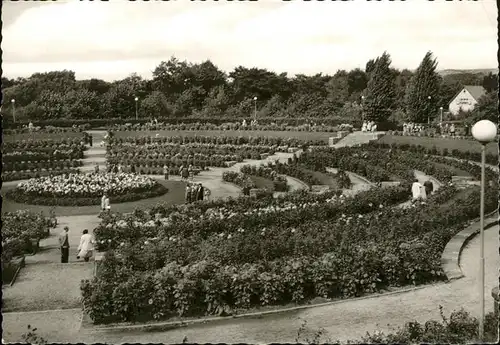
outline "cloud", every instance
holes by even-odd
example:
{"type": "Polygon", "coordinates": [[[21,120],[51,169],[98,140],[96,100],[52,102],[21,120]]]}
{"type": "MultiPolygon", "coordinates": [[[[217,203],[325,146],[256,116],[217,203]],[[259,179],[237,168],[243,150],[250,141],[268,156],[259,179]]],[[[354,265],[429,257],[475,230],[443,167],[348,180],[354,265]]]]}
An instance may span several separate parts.
{"type": "Polygon", "coordinates": [[[493,22],[496,2],[492,0],[476,2],[430,2],[423,0],[384,2],[349,1],[345,2],[312,2],[294,1],[285,3],[277,1],[262,0],[258,2],[141,2],[111,1],[107,3],[73,1],[56,5],[43,5],[26,9],[3,32],[3,68],[6,75],[28,75],[34,72],[52,69],[73,69],[79,77],[92,76],[108,79],[121,78],[133,72],[149,77],[151,71],[159,62],[173,56],[195,62],[210,59],[222,69],[229,70],[239,65],[268,68],[278,72],[301,73],[332,73],[339,69],[363,68],[366,61],[379,55],[386,50],[392,55],[394,67],[414,69],[428,50],[434,51],[442,68],[487,68],[496,66],[497,60],[496,26],[493,22]]]}

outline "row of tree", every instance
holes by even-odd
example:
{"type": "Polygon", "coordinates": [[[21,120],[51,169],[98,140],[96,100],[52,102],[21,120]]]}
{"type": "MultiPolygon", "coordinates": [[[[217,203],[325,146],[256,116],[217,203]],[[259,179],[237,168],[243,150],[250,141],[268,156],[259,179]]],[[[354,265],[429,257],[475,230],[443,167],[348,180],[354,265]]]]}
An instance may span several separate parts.
{"type": "Polygon", "coordinates": [[[365,70],[355,69],[350,71],[340,70],[333,75],[316,74],[312,76],[300,75],[288,77],[286,73],[278,74],[265,69],[238,67],[226,75],[210,61],[195,64],[173,58],[162,62],[155,68],[152,79],[144,79],[136,74],[114,82],[108,82],[98,79],[76,80],[74,72],[68,70],[34,74],[30,77],[13,80],[1,77],[4,100],[15,100],[15,104],[4,101],[3,112],[7,116],[16,115],[17,120],[116,118],[145,118],[186,117],[209,118],[213,117],[240,118],[249,116],[302,118],[335,117],[350,122],[361,118],[382,121],[389,119],[424,122],[435,117],[441,105],[445,108],[458,91],[465,85],[483,85],[490,94],[496,94],[498,76],[464,73],[442,77],[436,72],[437,62],[429,51],[416,71],[400,70],[391,67],[391,59],[388,53],[367,62],[365,70]]]}

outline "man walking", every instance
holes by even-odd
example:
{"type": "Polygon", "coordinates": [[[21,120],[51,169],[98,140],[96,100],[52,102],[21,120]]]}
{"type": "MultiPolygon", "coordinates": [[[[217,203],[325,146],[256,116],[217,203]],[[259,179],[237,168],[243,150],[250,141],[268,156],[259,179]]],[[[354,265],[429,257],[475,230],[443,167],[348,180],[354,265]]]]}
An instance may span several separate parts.
{"type": "Polygon", "coordinates": [[[59,243],[61,251],[61,263],[68,263],[69,253],[69,236],[68,238],[69,227],[65,225],[64,230],[60,235],[59,238],[59,243]]]}

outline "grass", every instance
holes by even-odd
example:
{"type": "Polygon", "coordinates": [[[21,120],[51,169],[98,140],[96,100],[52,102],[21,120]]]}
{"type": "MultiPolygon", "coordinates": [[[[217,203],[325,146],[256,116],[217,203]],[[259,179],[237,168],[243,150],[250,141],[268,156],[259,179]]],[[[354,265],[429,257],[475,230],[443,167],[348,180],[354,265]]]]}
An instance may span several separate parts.
{"type": "Polygon", "coordinates": [[[453,172],[453,176],[464,176],[471,177],[472,175],[468,172],[458,168],[454,167],[450,165],[431,161],[432,164],[439,168],[444,168],[453,172]]]}
{"type": "Polygon", "coordinates": [[[269,179],[262,177],[253,175],[249,175],[250,179],[255,183],[256,187],[257,188],[261,189],[262,188],[266,188],[271,191],[274,191],[274,182],[269,179]]]}
{"type": "Polygon", "coordinates": [[[114,132],[115,138],[132,137],[136,137],[155,136],[159,133],[159,137],[178,136],[185,136],[189,137],[198,136],[221,136],[236,137],[240,136],[245,137],[267,137],[290,138],[306,141],[307,140],[320,140],[327,144],[329,137],[334,137],[337,133],[321,132],[310,132],[288,131],[246,131],[230,130],[226,131],[220,130],[202,130],[198,131],[178,130],[179,131],[171,130],[160,130],[156,131],[120,131],[114,132]]]}
{"type": "Polygon", "coordinates": [[[303,168],[300,168],[304,171],[310,173],[317,179],[321,182],[321,185],[325,185],[328,186],[333,189],[338,189],[338,184],[336,179],[330,174],[311,170],[303,168]]]}
{"type": "Polygon", "coordinates": [[[49,139],[54,140],[58,140],[66,138],[83,138],[84,134],[83,132],[72,132],[56,133],[36,132],[31,133],[9,134],[4,135],[3,138],[4,142],[13,142],[25,140],[47,140],[49,139]]]}
{"type": "MultiPolygon", "coordinates": [[[[438,150],[442,150],[446,149],[450,152],[454,149],[464,152],[470,151],[471,152],[481,152],[481,144],[474,140],[458,139],[425,137],[403,136],[386,135],[378,140],[378,143],[393,144],[401,144],[420,145],[427,148],[431,148],[435,146],[438,150]]],[[[486,153],[496,155],[498,154],[498,143],[494,142],[487,145],[486,149],[486,153]]]]}
{"type": "MultiPolygon", "coordinates": [[[[114,212],[120,212],[125,213],[132,212],[136,209],[147,209],[158,203],[177,204],[185,203],[185,183],[180,181],[165,181],[159,180],[157,181],[170,190],[167,193],[161,196],[136,201],[117,204],[112,204],[110,209],[114,212]]],[[[2,191],[3,202],[2,207],[2,213],[7,212],[13,212],[19,210],[27,210],[35,212],[43,212],[47,215],[52,207],[53,206],[31,205],[17,203],[4,197],[5,193],[9,190],[16,188],[13,186],[3,186],[2,191]]],[[[55,209],[56,214],[63,216],[85,215],[98,214],[100,211],[100,205],[94,205],[92,206],[56,206],[55,209]]]]}

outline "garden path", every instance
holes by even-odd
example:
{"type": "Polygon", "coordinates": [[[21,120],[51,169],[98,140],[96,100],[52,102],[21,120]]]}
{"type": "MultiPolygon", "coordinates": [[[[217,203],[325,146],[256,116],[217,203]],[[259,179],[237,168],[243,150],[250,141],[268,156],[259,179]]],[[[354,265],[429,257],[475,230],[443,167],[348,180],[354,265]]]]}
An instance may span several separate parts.
{"type": "Polygon", "coordinates": [[[40,251],[34,255],[26,256],[26,267],[21,269],[13,287],[3,287],[4,313],[8,311],[34,311],[58,309],[76,308],[80,306],[80,294],[79,290],[80,280],[92,277],[94,263],[86,263],[76,259],[77,249],[83,229],[87,228],[91,230],[99,225],[100,219],[95,215],[90,216],[66,216],[58,217],[58,224],[56,228],[52,229],[49,237],[40,241],[40,251]],[[58,237],[65,225],[70,228],[69,235],[70,249],[69,264],[60,264],[60,251],[58,243],[58,237]]]}

